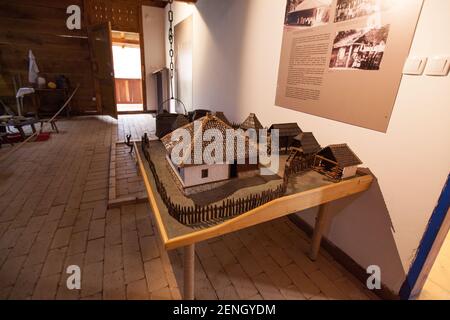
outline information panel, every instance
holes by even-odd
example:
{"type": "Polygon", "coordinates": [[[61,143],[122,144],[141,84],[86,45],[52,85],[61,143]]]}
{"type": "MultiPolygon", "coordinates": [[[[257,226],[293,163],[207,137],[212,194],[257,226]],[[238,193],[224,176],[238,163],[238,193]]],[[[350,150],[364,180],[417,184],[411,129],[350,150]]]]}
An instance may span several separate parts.
{"type": "Polygon", "coordinates": [[[408,55],[422,6],[424,0],[287,0],[284,31],[277,87],[276,105],[295,110],[383,132],[387,130],[402,76],[403,65],[408,55]]]}

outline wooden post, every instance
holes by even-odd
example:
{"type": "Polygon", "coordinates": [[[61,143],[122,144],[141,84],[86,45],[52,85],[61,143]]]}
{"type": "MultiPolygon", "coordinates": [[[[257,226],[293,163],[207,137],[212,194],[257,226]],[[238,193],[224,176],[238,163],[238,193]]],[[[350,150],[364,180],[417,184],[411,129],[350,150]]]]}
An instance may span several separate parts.
{"type": "Polygon", "coordinates": [[[194,300],[195,296],[194,295],[194,285],[195,263],[195,243],[184,247],[184,300],[194,300]]]}
{"type": "Polygon", "coordinates": [[[323,204],[319,206],[319,211],[317,215],[314,231],[309,256],[311,260],[316,261],[319,253],[323,232],[327,229],[330,222],[330,215],[326,213],[327,204],[323,204]]]}

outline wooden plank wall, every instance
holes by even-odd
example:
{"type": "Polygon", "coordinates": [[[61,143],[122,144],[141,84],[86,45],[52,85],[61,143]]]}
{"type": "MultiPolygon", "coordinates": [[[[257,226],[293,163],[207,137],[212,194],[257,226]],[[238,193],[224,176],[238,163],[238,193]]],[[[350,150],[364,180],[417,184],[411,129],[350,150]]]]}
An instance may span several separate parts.
{"type": "Polygon", "coordinates": [[[133,32],[140,33],[140,2],[135,0],[85,0],[85,12],[90,26],[91,25],[99,24],[105,22],[110,22],[111,24],[112,30],[133,32]]]}
{"type": "Polygon", "coordinates": [[[142,81],[141,79],[126,79],[116,78],[115,81],[116,96],[116,100],[117,104],[143,104],[142,81]]]}
{"type": "Polygon", "coordinates": [[[53,80],[57,76],[62,74],[68,77],[73,87],[79,82],[81,86],[73,102],[73,109],[75,113],[97,112],[96,102],[91,100],[95,95],[91,67],[86,24],[84,19],[83,0],[14,0],[14,1],[0,1],[0,95],[14,95],[10,87],[13,74],[20,74],[24,85],[28,80],[28,49],[32,50],[36,58],[40,70],[48,80],[53,80]],[[67,15],[66,10],[70,4],[80,5],[82,17],[82,30],[68,30],[66,26],[67,15]]]}

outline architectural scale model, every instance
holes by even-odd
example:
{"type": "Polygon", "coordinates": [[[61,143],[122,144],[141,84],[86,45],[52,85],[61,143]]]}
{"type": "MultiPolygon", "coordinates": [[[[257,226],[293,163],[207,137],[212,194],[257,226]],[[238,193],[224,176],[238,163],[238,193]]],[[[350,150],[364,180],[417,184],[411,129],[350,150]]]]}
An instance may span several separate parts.
{"type": "Polygon", "coordinates": [[[241,131],[236,131],[230,126],[216,116],[209,114],[206,116],[179,128],[161,139],[167,152],[167,161],[176,179],[177,185],[181,186],[183,193],[187,195],[220,187],[230,179],[237,178],[250,177],[259,174],[259,166],[256,160],[251,161],[250,156],[250,150],[253,146],[256,155],[257,149],[256,145],[252,146],[248,138],[241,131]],[[211,159],[205,159],[202,156],[202,164],[191,164],[196,157],[196,150],[195,146],[197,143],[201,144],[201,155],[204,155],[205,149],[210,143],[202,141],[205,131],[210,129],[217,130],[222,134],[223,145],[221,145],[223,157],[219,163],[207,164],[212,162],[211,159]],[[178,130],[187,130],[191,138],[188,145],[192,154],[183,154],[181,163],[175,163],[171,157],[173,149],[179,144],[184,142],[180,139],[174,142],[173,136],[181,136],[178,130]],[[242,139],[245,143],[244,151],[237,147],[235,142],[232,150],[228,150],[226,143],[226,130],[234,130],[236,135],[236,140],[242,139]],[[226,163],[226,159],[235,159],[233,164],[226,163]],[[194,132],[195,128],[195,123],[202,132],[194,132]],[[233,153],[227,158],[227,152],[233,153]]]}
{"type": "MultiPolygon", "coordinates": [[[[277,129],[283,141],[283,146],[288,153],[284,155],[278,155],[279,165],[278,169],[270,174],[261,175],[263,166],[254,158],[259,149],[266,146],[249,138],[243,129],[263,129],[262,125],[255,114],[251,114],[237,130],[219,118],[227,119],[223,112],[214,115],[208,112],[204,117],[188,123],[169,133],[158,141],[148,141],[147,137],[143,138],[141,149],[150,169],[156,180],[156,187],[168,209],[169,214],[183,224],[192,225],[232,218],[286,195],[298,192],[314,185],[324,185],[337,182],[357,176],[357,168],[362,163],[346,144],[332,145],[322,149],[311,132],[302,132],[297,123],[277,124],[271,126],[272,130],[277,129]],[[208,159],[206,151],[212,141],[203,141],[204,133],[210,129],[220,132],[222,140],[220,147],[223,159],[215,158],[215,149],[208,159]],[[231,130],[236,137],[231,149],[227,147],[227,130],[231,130]],[[237,148],[236,140],[245,141],[245,149],[237,148]],[[188,132],[189,140],[186,145],[182,137],[188,132]],[[190,153],[184,153],[185,147],[189,147],[190,153]],[[226,161],[234,158],[233,162],[226,161]],[[194,162],[199,158],[201,162],[194,162]]],[[[185,118],[178,120],[185,122],[185,118]]]]}
{"type": "MultiPolygon", "coordinates": [[[[368,190],[373,180],[372,175],[363,169],[357,170],[361,162],[347,145],[333,145],[322,149],[312,133],[299,132],[293,137],[294,129],[300,130],[298,126],[291,125],[287,126],[293,132],[285,135],[291,140],[287,149],[291,153],[279,156],[279,167],[273,174],[262,175],[260,169],[268,169],[261,165],[250,166],[247,161],[243,164],[203,163],[195,164],[172,161],[172,152],[180,141],[173,139],[181,129],[186,129],[190,134],[189,145],[196,144],[194,128],[200,128],[200,135],[208,128],[218,129],[222,134],[231,127],[217,116],[209,114],[195,122],[203,124],[199,127],[192,122],[168,134],[160,140],[150,141],[145,134],[141,142],[135,142],[137,162],[140,169],[162,241],[167,250],[183,247],[185,260],[184,273],[184,299],[194,299],[194,270],[195,244],[210,239],[263,223],[307,209],[320,206],[310,248],[309,256],[314,262],[318,257],[321,240],[325,229],[332,219],[324,208],[327,203],[368,190]]],[[[245,140],[248,145],[251,140],[241,128],[264,128],[253,113],[242,125],[232,127],[239,129],[237,133],[250,140],[245,140]]],[[[237,159],[249,160],[248,152],[240,153],[234,148],[232,152],[237,159]]],[[[256,148],[261,148],[262,143],[257,142],[256,148]]],[[[201,151],[206,148],[202,140],[201,151]]]]}
{"type": "Polygon", "coordinates": [[[354,177],[357,173],[358,166],[362,164],[362,162],[349,147],[347,144],[339,144],[335,145],[331,145],[318,152],[315,158],[313,168],[317,171],[332,179],[339,181],[343,179],[354,177]]]}
{"type": "Polygon", "coordinates": [[[279,144],[280,152],[281,152],[283,148],[286,153],[287,153],[289,148],[293,141],[294,137],[298,136],[302,131],[298,125],[297,123],[284,123],[280,124],[273,124],[269,129],[269,134],[273,130],[278,130],[279,136],[279,144]]]}

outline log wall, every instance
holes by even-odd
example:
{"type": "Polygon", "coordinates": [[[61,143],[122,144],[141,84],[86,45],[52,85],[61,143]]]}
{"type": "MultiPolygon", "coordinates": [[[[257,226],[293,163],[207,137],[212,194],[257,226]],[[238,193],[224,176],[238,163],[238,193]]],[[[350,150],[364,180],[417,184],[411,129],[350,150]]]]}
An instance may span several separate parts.
{"type": "Polygon", "coordinates": [[[14,1],[0,1],[0,70],[2,81],[0,81],[0,96],[13,96],[12,84],[12,75],[20,74],[23,86],[28,83],[28,49],[32,50],[36,58],[39,69],[48,81],[55,80],[56,76],[63,74],[69,79],[73,87],[79,82],[81,86],[74,99],[72,110],[76,113],[97,112],[96,103],[92,99],[95,95],[90,60],[90,55],[87,37],[87,28],[84,18],[82,0],[14,0],[14,1]],[[70,4],[80,5],[82,17],[82,30],[68,30],[66,26],[67,15],[66,10],[70,4]]]}

